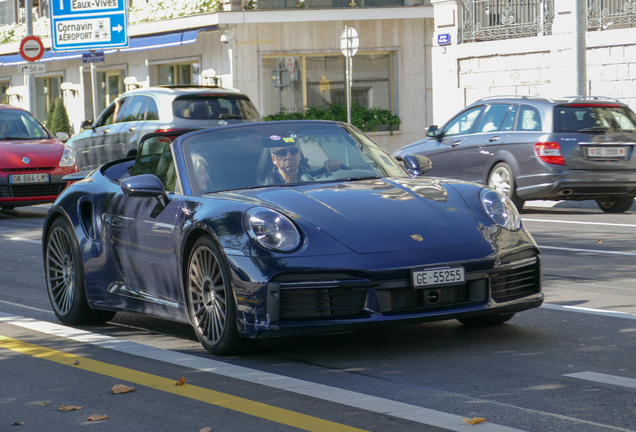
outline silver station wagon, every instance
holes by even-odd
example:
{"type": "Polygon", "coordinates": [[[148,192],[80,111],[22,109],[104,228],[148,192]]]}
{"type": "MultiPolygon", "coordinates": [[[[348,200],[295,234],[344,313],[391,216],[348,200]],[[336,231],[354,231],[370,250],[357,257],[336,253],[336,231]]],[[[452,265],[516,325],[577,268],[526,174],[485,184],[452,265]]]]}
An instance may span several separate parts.
{"type": "Polygon", "coordinates": [[[399,159],[408,154],[420,154],[429,158],[434,166],[426,175],[452,178],[483,183],[510,197],[520,210],[528,200],[595,200],[603,211],[611,213],[625,212],[633,205],[636,192],[636,161],[633,154],[636,141],[636,115],[627,105],[613,98],[593,96],[568,97],[556,100],[529,96],[498,96],[481,99],[465,108],[440,128],[429,125],[426,138],[397,150],[393,155],[399,159]]]}
{"type": "Polygon", "coordinates": [[[79,171],[90,170],[110,161],[136,155],[138,144],[143,136],[149,133],[185,129],[198,129],[230,124],[259,121],[261,117],[248,96],[235,89],[207,86],[183,85],[185,86],[164,86],[136,89],[124,93],[104,110],[96,120],[87,120],[82,124],[83,131],[66,142],[75,151],[79,171]]]}

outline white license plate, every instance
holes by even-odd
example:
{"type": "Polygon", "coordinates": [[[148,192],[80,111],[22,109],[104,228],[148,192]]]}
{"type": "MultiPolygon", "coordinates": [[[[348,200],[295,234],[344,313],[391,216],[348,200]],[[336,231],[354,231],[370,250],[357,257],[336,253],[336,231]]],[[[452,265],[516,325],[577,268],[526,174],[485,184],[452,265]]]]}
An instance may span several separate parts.
{"type": "Polygon", "coordinates": [[[10,175],[10,183],[14,184],[31,183],[43,183],[49,181],[49,173],[43,173],[41,174],[22,174],[10,175]]]}
{"type": "Polygon", "coordinates": [[[622,158],[626,156],[626,147],[587,147],[587,153],[588,157],[593,158],[622,158]]]}
{"type": "Polygon", "coordinates": [[[412,271],[412,282],[414,287],[425,287],[438,285],[462,283],[465,281],[464,268],[462,267],[446,267],[442,268],[429,269],[421,271],[412,271]]]}

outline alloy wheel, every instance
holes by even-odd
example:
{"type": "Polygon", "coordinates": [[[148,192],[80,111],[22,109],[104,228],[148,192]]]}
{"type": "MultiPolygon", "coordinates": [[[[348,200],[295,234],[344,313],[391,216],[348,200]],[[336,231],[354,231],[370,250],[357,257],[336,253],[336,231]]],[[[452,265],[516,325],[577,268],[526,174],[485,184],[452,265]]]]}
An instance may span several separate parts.
{"type": "Polygon", "coordinates": [[[75,280],[75,265],[73,261],[71,245],[68,236],[64,230],[60,228],[56,228],[51,233],[48,239],[46,254],[46,258],[47,286],[52,303],[56,310],[61,315],[66,315],[70,312],[73,302],[76,285],[75,280]]]}
{"type": "Polygon", "coordinates": [[[226,317],[227,307],[225,283],[219,263],[211,250],[205,246],[201,246],[195,253],[191,261],[189,272],[189,281],[188,292],[192,316],[196,322],[194,323],[203,338],[209,343],[213,345],[218,343],[223,335],[226,325],[226,317]]]}
{"type": "Polygon", "coordinates": [[[493,170],[490,177],[489,185],[498,192],[506,196],[510,196],[511,188],[511,175],[509,171],[504,167],[498,167],[493,170]]]}

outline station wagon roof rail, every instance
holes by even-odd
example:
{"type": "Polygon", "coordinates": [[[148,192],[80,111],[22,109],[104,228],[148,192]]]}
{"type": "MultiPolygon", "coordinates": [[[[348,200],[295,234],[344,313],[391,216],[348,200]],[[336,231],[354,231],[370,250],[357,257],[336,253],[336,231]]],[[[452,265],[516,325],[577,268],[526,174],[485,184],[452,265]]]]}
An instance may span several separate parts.
{"type": "Polygon", "coordinates": [[[574,102],[595,101],[606,101],[622,103],[622,102],[615,98],[603,96],[595,96],[589,95],[591,96],[568,96],[561,98],[566,100],[570,103],[574,102]]]}
{"type": "Polygon", "coordinates": [[[538,100],[550,102],[554,102],[552,100],[547,98],[538,96],[522,95],[497,95],[495,96],[489,96],[481,98],[477,102],[482,101],[494,99],[515,99],[534,100],[538,100]]]}

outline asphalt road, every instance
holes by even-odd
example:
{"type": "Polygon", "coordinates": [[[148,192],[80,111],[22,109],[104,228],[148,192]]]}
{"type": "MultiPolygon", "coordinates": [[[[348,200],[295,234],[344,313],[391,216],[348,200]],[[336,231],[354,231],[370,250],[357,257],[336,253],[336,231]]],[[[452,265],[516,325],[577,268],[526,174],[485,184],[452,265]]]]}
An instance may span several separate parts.
{"type": "Polygon", "coordinates": [[[248,430],[271,431],[313,430],[318,431],[560,431],[635,431],[636,417],[636,211],[611,216],[593,208],[528,207],[521,216],[542,250],[545,306],[521,313],[505,325],[480,329],[468,328],[451,321],[319,337],[279,340],[262,344],[257,350],[245,356],[225,358],[211,356],[201,348],[189,326],[120,313],[111,324],[77,329],[58,325],[46,295],[40,238],[42,220],[47,208],[41,205],[0,213],[0,431],[71,431],[87,429],[138,431],[243,431],[248,430]],[[136,388],[134,392],[114,395],[110,389],[118,383],[136,388]],[[486,423],[467,425],[463,418],[485,417],[486,423]],[[84,406],[81,410],[61,412],[59,405],[84,406]],[[88,421],[93,414],[108,415],[106,420],[88,421]],[[174,385],[183,375],[186,385],[174,385]]]}

